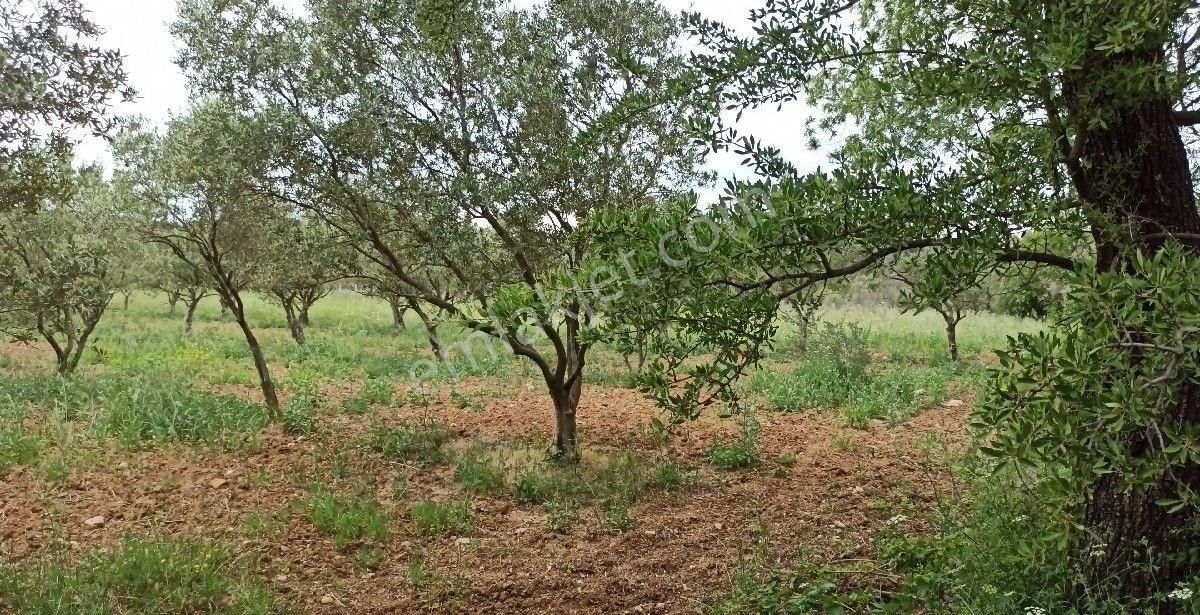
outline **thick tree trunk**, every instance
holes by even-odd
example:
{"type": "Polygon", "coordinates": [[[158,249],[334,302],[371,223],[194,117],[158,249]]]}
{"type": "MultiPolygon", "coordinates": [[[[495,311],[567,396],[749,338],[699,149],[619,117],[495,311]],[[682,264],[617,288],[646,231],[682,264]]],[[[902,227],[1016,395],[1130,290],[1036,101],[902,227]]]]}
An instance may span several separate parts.
{"type": "Polygon", "coordinates": [[[190,335],[193,330],[195,313],[201,300],[197,298],[198,299],[189,299],[187,302],[187,308],[185,318],[185,327],[184,331],[186,335],[190,335]]]}
{"type": "MultiPolygon", "coordinates": [[[[1161,48],[1112,55],[1096,52],[1081,70],[1067,79],[1064,89],[1076,125],[1086,126],[1096,108],[1115,107],[1111,115],[1076,137],[1080,163],[1073,171],[1073,180],[1081,196],[1115,224],[1097,223],[1093,231],[1097,241],[1097,265],[1102,271],[1129,266],[1127,247],[1152,255],[1174,237],[1191,250],[1200,254],[1200,223],[1186,151],[1172,114],[1171,101],[1165,97],[1145,99],[1132,103],[1110,100],[1108,80],[1135,67],[1160,66],[1165,62],[1161,48]]],[[[1119,475],[1111,474],[1094,483],[1085,503],[1084,532],[1076,546],[1076,563],[1085,574],[1074,591],[1077,605],[1086,610],[1090,599],[1100,596],[1118,596],[1124,601],[1152,600],[1155,595],[1175,588],[1180,582],[1200,576],[1200,560],[1194,552],[1200,534],[1200,517],[1191,505],[1173,514],[1156,502],[1174,495],[1181,484],[1200,493],[1200,460],[1173,464],[1171,475],[1151,489],[1126,489],[1119,475]]],[[[1195,429],[1200,423],[1200,393],[1194,383],[1197,374],[1189,374],[1177,392],[1174,404],[1164,409],[1160,424],[1195,429]]],[[[1132,435],[1128,447],[1133,456],[1161,455],[1148,434],[1132,435]]],[[[1160,613],[1178,613],[1183,607],[1179,601],[1169,601],[1154,608],[1160,613]]]]}
{"type": "Polygon", "coordinates": [[[948,314],[943,314],[947,341],[947,347],[949,359],[954,362],[958,362],[960,357],[957,336],[957,327],[959,320],[956,316],[948,314]]]}
{"type": "Polygon", "coordinates": [[[388,300],[390,306],[394,328],[398,330],[404,330],[406,327],[404,318],[408,308],[402,305],[397,297],[389,297],[388,300]]]}
{"type": "Polygon", "coordinates": [[[305,325],[303,321],[303,312],[297,314],[297,310],[292,306],[285,304],[285,312],[289,331],[293,339],[298,345],[303,346],[306,344],[306,340],[305,325]]]}
{"type": "Polygon", "coordinates": [[[311,321],[310,312],[311,304],[301,305],[299,313],[299,322],[302,327],[307,327],[311,326],[311,321]]]}
{"type": "Polygon", "coordinates": [[[260,383],[260,387],[264,397],[264,402],[273,421],[278,421],[280,417],[280,405],[275,388],[264,353],[260,344],[243,314],[238,314],[237,321],[250,349],[260,383]]]}
{"type": "Polygon", "coordinates": [[[568,388],[561,384],[550,384],[550,392],[555,408],[556,432],[552,455],[559,460],[570,463],[578,463],[581,458],[578,437],[577,414],[581,390],[580,384],[568,388]]]}
{"type": "Polygon", "coordinates": [[[569,463],[579,463],[582,456],[578,435],[577,416],[582,390],[586,348],[580,340],[581,319],[586,317],[581,314],[578,302],[573,302],[567,309],[564,322],[566,333],[558,359],[561,372],[547,373],[545,378],[555,407],[556,431],[553,454],[557,459],[569,463]]]}

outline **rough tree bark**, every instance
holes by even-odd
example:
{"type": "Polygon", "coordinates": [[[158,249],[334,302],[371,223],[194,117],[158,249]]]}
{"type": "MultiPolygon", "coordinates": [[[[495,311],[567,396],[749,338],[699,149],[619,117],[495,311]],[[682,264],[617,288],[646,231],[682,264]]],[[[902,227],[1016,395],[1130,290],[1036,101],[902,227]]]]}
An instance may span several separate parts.
{"type": "Polygon", "coordinates": [[[293,339],[298,345],[303,346],[306,344],[306,337],[303,310],[297,307],[296,300],[289,296],[284,296],[280,295],[290,333],[293,339]]]}
{"type": "Polygon", "coordinates": [[[545,379],[552,399],[555,406],[556,432],[552,455],[564,462],[577,463],[581,460],[582,452],[579,446],[577,416],[582,390],[583,380],[582,376],[585,364],[586,348],[580,337],[580,305],[576,302],[570,305],[564,317],[565,333],[562,340],[558,370],[545,373],[545,379]]]}
{"type": "Polygon", "coordinates": [[[37,329],[54,351],[56,358],[56,372],[59,376],[68,377],[72,376],[78,367],[87,348],[89,340],[99,323],[104,312],[104,305],[92,310],[83,310],[76,314],[72,308],[62,308],[60,317],[62,321],[61,331],[56,331],[40,315],[37,320],[37,329]],[[62,333],[64,340],[60,341],[56,333],[62,333]],[[78,315],[79,326],[75,323],[78,315]]]}
{"type": "Polygon", "coordinates": [[[421,306],[419,300],[411,298],[407,298],[408,308],[412,310],[419,318],[423,324],[428,342],[433,353],[439,362],[443,363],[447,363],[449,359],[441,342],[437,330],[438,325],[434,320],[421,306]]]}
{"type": "Polygon", "coordinates": [[[186,302],[185,328],[184,330],[185,334],[190,335],[193,331],[195,313],[200,303],[201,298],[191,298],[186,302]]]}
{"type": "Polygon", "coordinates": [[[237,323],[243,334],[251,351],[256,370],[260,383],[260,387],[264,397],[264,402],[273,421],[278,421],[280,417],[280,404],[264,353],[258,340],[244,315],[244,309],[238,309],[236,315],[237,323]]]}
{"type": "Polygon", "coordinates": [[[959,347],[957,339],[957,327],[963,318],[961,310],[947,310],[945,311],[939,311],[945,322],[945,329],[947,341],[947,347],[949,359],[954,362],[958,362],[960,357],[959,347]]]}
{"type": "MultiPolygon", "coordinates": [[[[1076,136],[1077,159],[1069,162],[1073,181],[1082,199],[1116,224],[1096,224],[1093,233],[1097,241],[1097,267],[1103,271],[1129,265],[1123,250],[1134,249],[1149,255],[1159,251],[1173,237],[1194,253],[1200,254],[1200,215],[1197,211],[1187,153],[1172,111],[1172,101],[1165,95],[1125,101],[1113,99],[1101,77],[1110,78],[1134,67],[1165,66],[1162,47],[1115,54],[1096,53],[1064,81],[1064,94],[1068,102],[1070,119],[1083,129],[1076,136]],[[1114,110],[1102,125],[1086,123],[1097,108],[1114,110]]],[[[1076,602],[1086,609],[1088,597],[1098,591],[1133,599],[1146,599],[1200,574],[1200,559],[1179,556],[1197,544],[1200,517],[1192,506],[1172,514],[1155,502],[1177,491],[1172,479],[1200,492],[1200,461],[1195,459],[1173,466],[1172,474],[1152,489],[1124,489],[1118,475],[1109,475],[1094,484],[1085,505],[1084,520],[1086,532],[1076,547],[1076,558],[1085,575],[1074,591],[1076,602]]],[[[1175,403],[1164,410],[1161,423],[1196,427],[1200,422],[1200,392],[1195,384],[1197,374],[1189,374],[1177,391],[1175,403]]],[[[1134,456],[1158,455],[1148,433],[1130,438],[1129,449],[1134,456]]],[[[1161,613],[1174,613],[1183,606],[1168,602],[1159,607],[1161,613]]]]}
{"type": "Polygon", "coordinates": [[[405,314],[409,308],[401,304],[400,299],[394,296],[389,296],[388,300],[392,315],[393,327],[399,330],[403,330],[407,327],[404,320],[405,314]]]}

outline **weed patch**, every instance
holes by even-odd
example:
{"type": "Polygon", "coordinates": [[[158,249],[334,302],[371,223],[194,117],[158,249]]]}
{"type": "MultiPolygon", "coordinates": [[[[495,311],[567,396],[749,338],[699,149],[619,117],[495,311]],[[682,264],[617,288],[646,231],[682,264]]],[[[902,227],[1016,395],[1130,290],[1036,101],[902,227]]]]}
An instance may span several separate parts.
{"type": "Polygon", "coordinates": [[[9,568],[0,563],[0,610],[17,615],[36,615],[68,612],[79,615],[157,615],[167,613],[187,613],[219,615],[266,615],[274,612],[271,593],[264,586],[236,573],[246,568],[237,563],[225,547],[215,543],[178,541],[154,538],[128,538],[114,553],[94,552],[75,564],[57,556],[24,568],[9,568]]]}

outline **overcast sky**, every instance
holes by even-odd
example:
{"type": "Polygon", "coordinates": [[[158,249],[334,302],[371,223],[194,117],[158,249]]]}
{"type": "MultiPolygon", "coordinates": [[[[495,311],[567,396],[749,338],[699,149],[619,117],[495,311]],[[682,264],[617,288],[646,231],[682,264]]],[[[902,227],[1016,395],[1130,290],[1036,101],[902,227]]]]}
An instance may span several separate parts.
{"type": "MultiPolygon", "coordinates": [[[[106,45],[120,49],[125,57],[127,71],[138,94],[137,102],[123,108],[122,112],[139,114],[160,123],[188,108],[189,95],[185,80],[173,62],[176,54],[176,45],[167,28],[175,13],[175,0],[84,0],[84,4],[93,14],[93,18],[106,32],[103,41],[106,45]]],[[[746,113],[738,128],[780,148],[794,161],[806,169],[816,166],[823,157],[807,150],[803,134],[803,123],[807,114],[802,107],[793,106],[778,113],[773,108],[746,113]]],[[[745,25],[749,9],[761,5],[761,0],[660,0],[671,10],[694,10],[731,25],[745,25]]],[[[80,146],[79,157],[85,161],[107,161],[106,148],[102,142],[88,141],[80,146]]],[[[736,157],[726,155],[714,158],[713,167],[725,175],[736,174],[745,176],[736,157]]]]}

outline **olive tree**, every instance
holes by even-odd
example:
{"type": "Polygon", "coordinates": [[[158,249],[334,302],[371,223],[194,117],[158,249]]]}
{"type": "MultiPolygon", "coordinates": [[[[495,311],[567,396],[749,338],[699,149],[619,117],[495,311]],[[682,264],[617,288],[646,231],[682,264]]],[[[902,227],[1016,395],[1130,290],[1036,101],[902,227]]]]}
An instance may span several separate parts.
{"type": "Polygon", "coordinates": [[[310,217],[293,217],[289,216],[263,231],[271,237],[273,260],[264,272],[260,272],[261,292],[270,300],[283,308],[290,333],[295,341],[302,346],[306,343],[305,328],[311,324],[309,312],[312,306],[332,292],[332,283],[349,277],[355,267],[353,251],[345,248],[323,223],[310,217]]]}
{"type": "Polygon", "coordinates": [[[62,170],[68,177],[72,190],[34,209],[22,208],[0,212],[0,331],[22,341],[42,340],[54,351],[58,374],[69,377],[77,369],[114,294],[133,242],[133,222],[121,210],[113,189],[103,180],[99,168],[86,168],[78,173],[62,170]]]}
{"type": "MultiPolygon", "coordinates": [[[[695,155],[671,114],[627,104],[628,100],[660,92],[681,63],[676,47],[677,21],[651,1],[555,2],[530,8],[512,8],[489,0],[449,3],[432,0],[384,2],[311,0],[302,15],[289,15],[262,1],[185,0],[174,28],[183,41],[182,64],[199,90],[230,92],[276,124],[277,182],[264,182],[264,190],[320,217],[395,281],[396,293],[444,312],[472,332],[470,340],[495,354],[497,341],[536,366],[552,400],[556,429],[554,452],[566,459],[578,460],[577,416],[587,355],[593,343],[586,335],[600,305],[585,305],[600,280],[591,275],[591,241],[579,228],[599,207],[636,208],[669,191],[690,169],[695,155]],[[452,278],[468,301],[449,300],[428,280],[452,278]]],[[[437,366],[430,364],[416,379],[428,377],[437,366]]]]}
{"type": "MultiPolygon", "coordinates": [[[[984,285],[983,271],[988,269],[969,261],[964,261],[963,256],[949,252],[940,252],[928,255],[914,254],[907,258],[900,259],[884,268],[882,275],[903,285],[898,304],[903,311],[918,314],[926,310],[935,312],[943,318],[948,358],[952,361],[959,362],[958,326],[970,312],[985,309],[990,305],[990,296],[984,285]]],[[[971,259],[972,255],[968,254],[964,258],[971,259]]]]}
{"type": "Polygon", "coordinates": [[[132,98],[134,92],[125,85],[126,78],[119,51],[104,48],[96,43],[102,31],[90,20],[80,0],[11,0],[0,4],[0,99],[0,210],[21,207],[35,209],[56,193],[71,193],[71,179],[58,171],[62,161],[70,160],[77,131],[84,130],[99,135],[109,134],[114,126],[109,107],[117,100],[132,98]]]}
{"type": "MultiPolygon", "coordinates": [[[[1200,265],[1200,225],[1184,134],[1199,120],[1195,5],[1179,0],[1047,3],[991,2],[791,0],[771,3],[752,14],[753,29],[741,32],[692,15],[689,26],[704,47],[677,91],[697,104],[690,126],[716,149],[736,148],[768,183],[772,206],[741,226],[726,225],[718,246],[691,259],[681,272],[638,292],[669,307],[675,337],[696,343],[670,348],[650,387],[666,401],[693,402],[671,387],[676,381],[693,393],[727,388],[770,338],[770,322],[781,300],[814,293],[830,280],[878,269],[913,251],[974,255],[969,261],[999,268],[1025,262],[1057,267],[1072,276],[1072,295],[1051,332],[1017,340],[977,417],[983,449],[1002,463],[1038,467],[1043,497],[1061,506],[1066,523],[1048,536],[1027,537],[1045,545],[1070,544],[1075,575],[1067,592],[1077,611],[1092,612],[1110,598],[1136,611],[1176,612],[1162,589],[1200,576],[1196,528],[1200,526],[1200,459],[1191,453],[1200,424],[1195,291],[1186,287],[1200,265]],[[811,138],[837,141],[830,170],[804,174],[768,144],[722,123],[721,111],[795,102],[812,103],[811,138]],[[1091,243],[1091,260],[1052,249],[1029,249],[1019,238],[1031,229],[1091,243]],[[704,347],[709,361],[684,361],[678,355],[704,347]]],[[[683,226],[694,213],[681,209],[675,219],[615,220],[627,241],[646,241],[683,226]]],[[[663,268],[649,249],[635,261],[649,273],[663,268]]]]}
{"type": "Polygon", "coordinates": [[[276,257],[269,229],[282,224],[288,210],[278,200],[255,193],[249,186],[249,179],[260,174],[262,136],[255,124],[218,99],[200,102],[186,115],[171,122],[163,134],[132,129],[120,142],[118,177],[132,197],[149,211],[150,221],[142,231],[147,239],[168,249],[184,266],[184,275],[203,274],[206,283],[196,288],[212,288],[224,306],[230,311],[249,347],[267,408],[276,417],[281,407],[264,353],[248,319],[243,297],[259,285],[276,257]]]}

